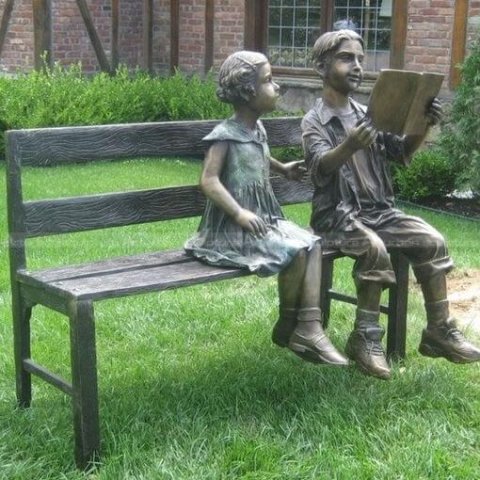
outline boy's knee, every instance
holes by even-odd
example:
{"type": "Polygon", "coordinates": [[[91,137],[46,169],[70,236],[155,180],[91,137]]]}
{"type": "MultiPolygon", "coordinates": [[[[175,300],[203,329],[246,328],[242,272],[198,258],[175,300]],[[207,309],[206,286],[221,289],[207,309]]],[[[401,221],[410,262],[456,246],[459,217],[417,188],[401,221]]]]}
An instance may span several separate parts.
{"type": "Polygon", "coordinates": [[[437,231],[435,231],[435,232],[432,236],[432,242],[435,246],[437,250],[441,250],[445,251],[446,249],[446,243],[445,239],[442,234],[437,231]]]}
{"type": "Polygon", "coordinates": [[[444,236],[437,230],[431,225],[427,224],[423,232],[420,233],[419,239],[419,243],[418,247],[422,248],[431,249],[435,251],[446,251],[446,242],[444,236]]]}
{"type": "Polygon", "coordinates": [[[432,260],[443,257],[447,255],[447,248],[445,239],[442,234],[434,229],[432,229],[427,236],[423,238],[422,242],[423,244],[419,245],[418,248],[419,252],[425,252],[420,254],[423,260],[423,261],[432,260]]]}
{"type": "Polygon", "coordinates": [[[380,260],[384,260],[387,259],[389,264],[389,255],[385,244],[381,238],[375,234],[367,235],[368,241],[368,250],[367,255],[380,260]]]}

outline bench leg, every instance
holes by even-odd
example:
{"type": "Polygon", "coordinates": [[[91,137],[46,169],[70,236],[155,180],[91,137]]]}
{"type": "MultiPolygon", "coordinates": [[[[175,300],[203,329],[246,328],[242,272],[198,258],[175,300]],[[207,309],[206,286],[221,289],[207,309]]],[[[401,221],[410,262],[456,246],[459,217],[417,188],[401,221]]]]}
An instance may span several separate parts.
{"type": "Polygon", "coordinates": [[[78,468],[84,469],[92,467],[99,453],[100,439],[98,397],[96,362],[95,329],[93,303],[88,301],[73,301],[68,304],[70,324],[71,359],[72,377],[72,395],[75,441],[75,459],[78,468]]]}
{"type": "Polygon", "coordinates": [[[31,378],[31,374],[24,369],[23,361],[31,356],[30,320],[32,311],[32,307],[27,305],[19,293],[16,287],[12,293],[13,335],[14,333],[14,352],[16,375],[16,392],[18,405],[23,408],[30,407],[32,395],[31,378]]]}
{"type": "Polygon", "coordinates": [[[405,358],[406,342],[407,314],[409,271],[409,263],[407,258],[400,252],[391,252],[391,259],[396,277],[396,285],[389,288],[389,302],[387,348],[387,355],[389,359],[395,360],[405,358]]]}
{"type": "Polygon", "coordinates": [[[329,293],[332,287],[333,282],[333,278],[334,258],[326,258],[322,260],[321,288],[320,299],[320,307],[322,312],[323,318],[323,326],[325,329],[328,327],[330,312],[331,298],[329,293]]]}

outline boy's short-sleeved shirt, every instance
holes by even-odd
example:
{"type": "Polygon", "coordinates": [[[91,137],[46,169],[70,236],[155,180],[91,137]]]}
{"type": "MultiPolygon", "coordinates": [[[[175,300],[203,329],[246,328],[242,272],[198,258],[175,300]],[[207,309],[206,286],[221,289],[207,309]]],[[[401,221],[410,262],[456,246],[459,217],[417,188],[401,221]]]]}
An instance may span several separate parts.
{"type": "Polygon", "coordinates": [[[406,161],[404,142],[401,137],[385,133],[379,133],[375,142],[367,149],[359,150],[337,170],[325,176],[321,171],[320,164],[323,155],[337,146],[345,140],[347,129],[351,128],[366,115],[366,107],[350,98],[351,111],[345,116],[326,106],[322,99],[318,99],[313,107],[305,116],[302,122],[302,137],[306,163],[311,173],[315,188],[311,224],[316,232],[327,232],[333,230],[353,230],[358,219],[368,227],[374,228],[379,221],[396,214],[394,207],[394,195],[388,165],[388,160],[406,161]]]}

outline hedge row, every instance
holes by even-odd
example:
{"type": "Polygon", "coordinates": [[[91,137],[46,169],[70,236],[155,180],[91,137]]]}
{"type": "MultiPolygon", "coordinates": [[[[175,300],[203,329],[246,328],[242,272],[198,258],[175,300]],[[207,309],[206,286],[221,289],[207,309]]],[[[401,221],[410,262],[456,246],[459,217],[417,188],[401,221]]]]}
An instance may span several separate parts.
{"type": "MultiPolygon", "coordinates": [[[[85,76],[79,64],[66,67],[57,65],[43,71],[34,71],[14,77],[0,77],[0,129],[109,124],[179,120],[225,118],[232,113],[231,107],[217,100],[215,93],[216,83],[212,77],[202,79],[197,76],[188,77],[179,72],[167,77],[153,76],[141,71],[129,72],[126,67],[120,67],[114,76],[102,72],[93,76],[85,76]]],[[[480,161],[478,146],[480,126],[478,112],[480,44],[462,68],[467,85],[460,87],[452,113],[452,121],[447,122],[441,137],[441,149],[418,153],[408,170],[403,169],[394,171],[394,182],[397,190],[404,198],[416,200],[427,197],[444,195],[451,192],[459,182],[468,178],[475,178],[480,188],[480,161]]],[[[277,149],[274,154],[287,158],[293,153],[277,149]]],[[[3,156],[4,147],[1,135],[0,146],[0,155],[3,156]]]]}
{"type": "Polygon", "coordinates": [[[102,73],[91,76],[84,75],[79,64],[66,67],[56,66],[44,71],[34,71],[14,77],[0,77],[0,129],[25,128],[143,122],[192,119],[224,118],[231,114],[231,106],[217,101],[215,93],[216,85],[212,77],[203,80],[196,76],[188,77],[178,72],[171,77],[155,77],[141,71],[129,72],[125,67],[121,67],[114,76],[102,73]]]}

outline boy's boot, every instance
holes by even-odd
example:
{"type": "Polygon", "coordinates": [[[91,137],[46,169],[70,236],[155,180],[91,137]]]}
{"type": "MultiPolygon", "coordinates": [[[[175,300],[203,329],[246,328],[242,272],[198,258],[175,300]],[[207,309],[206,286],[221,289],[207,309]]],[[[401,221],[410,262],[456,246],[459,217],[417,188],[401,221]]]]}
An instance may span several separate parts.
{"type": "Polygon", "coordinates": [[[355,361],[358,368],[364,373],[382,379],[389,379],[392,374],[386,359],[384,350],[381,342],[385,332],[379,323],[379,312],[374,312],[361,309],[357,309],[354,329],[348,339],[346,346],[346,354],[351,360],[355,361]]]}
{"type": "Polygon", "coordinates": [[[296,326],[297,322],[297,309],[293,308],[280,308],[279,318],[273,328],[272,335],[272,341],[277,345],[281,347],[287,347],[291,336],[296,326]]]}
{"type": "Polygon", "coordinates": [[[288,348],[303,359],[310,362],[343,366],[348,365],[348,361],[332,344],[323,329],[321,322],[321,313],[319,308],[302,308],[298,310],[297,325],[290,338],[288,348]]]}
{"type": "Polygon", "coordinates": [[[455,320],[449,317],[449,305],[447,299],[434,302],[425,302],[427,317],[427,327],[423,330],[421,341],[419,347],[419,352],[423,355],[431,357],[442,357],[454,363],[470,363],[480,360],[480,349],[466,340],[463,334],[458,330],[455,320]]]}

